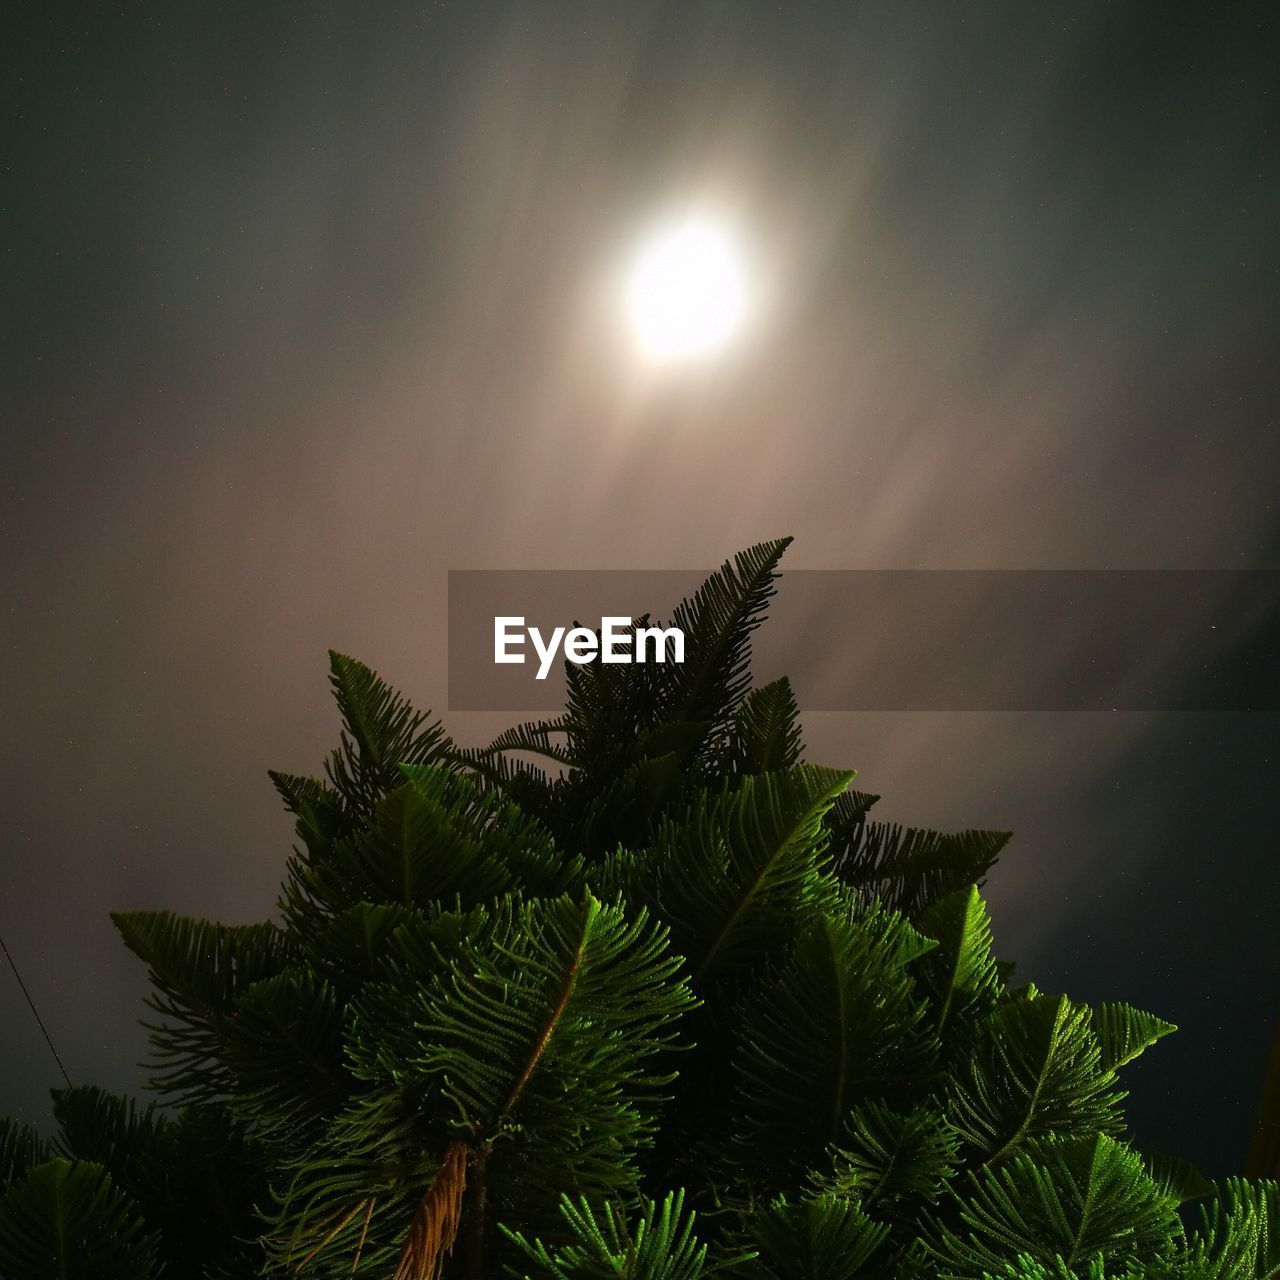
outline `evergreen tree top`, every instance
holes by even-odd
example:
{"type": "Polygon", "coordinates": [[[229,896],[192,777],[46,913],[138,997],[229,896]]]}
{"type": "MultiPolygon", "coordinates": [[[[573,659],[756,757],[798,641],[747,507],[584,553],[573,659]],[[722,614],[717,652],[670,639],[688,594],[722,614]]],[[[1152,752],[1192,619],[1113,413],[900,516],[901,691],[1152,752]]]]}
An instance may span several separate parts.
{"type": "Polygon", "coordinates": [[[297,825],[275,921],[236,927],[149,910],[114,914],[124,942],[148,966],[153,1105],[145,1108],[90,1088],[56,1092],[57,1139],[0,1123],[0,1276],[13,1280],[53,1277],[316,1277],[692,1280],[719,1274],[774,1280],[1122,1280],[1256,1280],[1280,1275],[1280,1192],[1268,1181],[1207,1183],[1182,1162],[1134,1148],[1123,1120],[1123,1069],[1173,1027],[1123,1003],[1088,1006],[1010,982],[1011,967],[997,960],[981,884],[1009,837],[999,832],[934,833],[875,822],[851,771],[806,763],[796,700],[786,679],[752,687],[749,645],[773,594],[785,538],[741,552],[675,611],[687,645],[684,665],[570,665],[564,714],[509,730],[485,748],[464,747],[359,661],[330,655],[342,733],[319,778],[270,775],[297,825]]]}

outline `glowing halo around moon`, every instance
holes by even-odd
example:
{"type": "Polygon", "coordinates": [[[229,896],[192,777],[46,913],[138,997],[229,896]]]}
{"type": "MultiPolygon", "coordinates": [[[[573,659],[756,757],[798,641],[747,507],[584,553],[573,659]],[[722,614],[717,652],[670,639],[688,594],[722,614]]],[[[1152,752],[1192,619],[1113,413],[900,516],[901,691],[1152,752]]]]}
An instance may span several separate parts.
{"type": "Polygon", "coordinates": [[[730,235],[710,221],[688,220],[659,232],[640,246],[627,278],[625,302],[628,320],[641,347],[651,356],[666,358],[705,356],[721,351],[739,331],[746,311],[747,291],[744,266],[730,235]]]}

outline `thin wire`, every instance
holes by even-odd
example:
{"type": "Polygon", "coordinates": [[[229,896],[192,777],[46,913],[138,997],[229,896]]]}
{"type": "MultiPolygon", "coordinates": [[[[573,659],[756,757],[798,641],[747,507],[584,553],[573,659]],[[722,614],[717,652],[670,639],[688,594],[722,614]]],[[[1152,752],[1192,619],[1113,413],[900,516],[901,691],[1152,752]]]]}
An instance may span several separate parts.
{"type": "Polygon", "coordinates": [[[16,964],[3,939],[0,934],[0,948],[11,967],[42,1034],[68,1087],[73,1087],[67,1071],[16,964]]]}

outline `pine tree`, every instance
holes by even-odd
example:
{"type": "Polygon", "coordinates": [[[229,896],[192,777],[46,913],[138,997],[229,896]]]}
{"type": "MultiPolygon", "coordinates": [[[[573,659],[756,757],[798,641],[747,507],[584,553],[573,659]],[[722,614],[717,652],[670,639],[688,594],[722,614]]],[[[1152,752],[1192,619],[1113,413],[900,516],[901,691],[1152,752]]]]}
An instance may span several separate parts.
{"type": "Polygon", "coordinates": [[[333,653],[330,674],[344,729],[320,779],[272,774],[298,831],[274,922],[235,927],[153,911],[115,914],[123,940],[148,966],[157,1108],[83,1088],[55,1092],[56,1139],[0,1123],[0,1274],[8,1279],[314,1277],[696,1280],[713,1274],[770,1280],[1252,1280],[1280,1276],[1280,1189],[1271,1181],[1207,1183],[1182,1161],[1137,1150],[1126,1139],[1121,1072],[1173,1026],[1119,1002],[1095,1008],[1011,982],[1011,967],[997,961],[981,885],[1008,836],[983,830],[946,835],[877,823],[851,772],[805,763],[795,700],[786,679],[752,689],[749,642],[772,597],[783,540],[740,553],[675,612],[687,639],[683,666],[570,666],[564,715],[510,730],[485,749],[463,748],[365,666],[333,653]]]}

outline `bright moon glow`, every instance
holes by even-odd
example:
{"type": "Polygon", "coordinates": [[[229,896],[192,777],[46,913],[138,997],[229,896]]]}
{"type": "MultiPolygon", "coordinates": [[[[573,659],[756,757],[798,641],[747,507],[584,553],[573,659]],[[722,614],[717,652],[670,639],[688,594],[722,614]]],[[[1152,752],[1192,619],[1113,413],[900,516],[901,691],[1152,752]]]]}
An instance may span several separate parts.
{"type": "Polygon", "coordinates": [[[693,355],[714,352],[723,346],[740,325],[745,303],[745,283],[741,264],[728,237],[710,225],[691,223],[663,233],[642,249],[630,274],[627,299],[630,318],[640,342],[652,354],[662,356],[693,355]]]}

